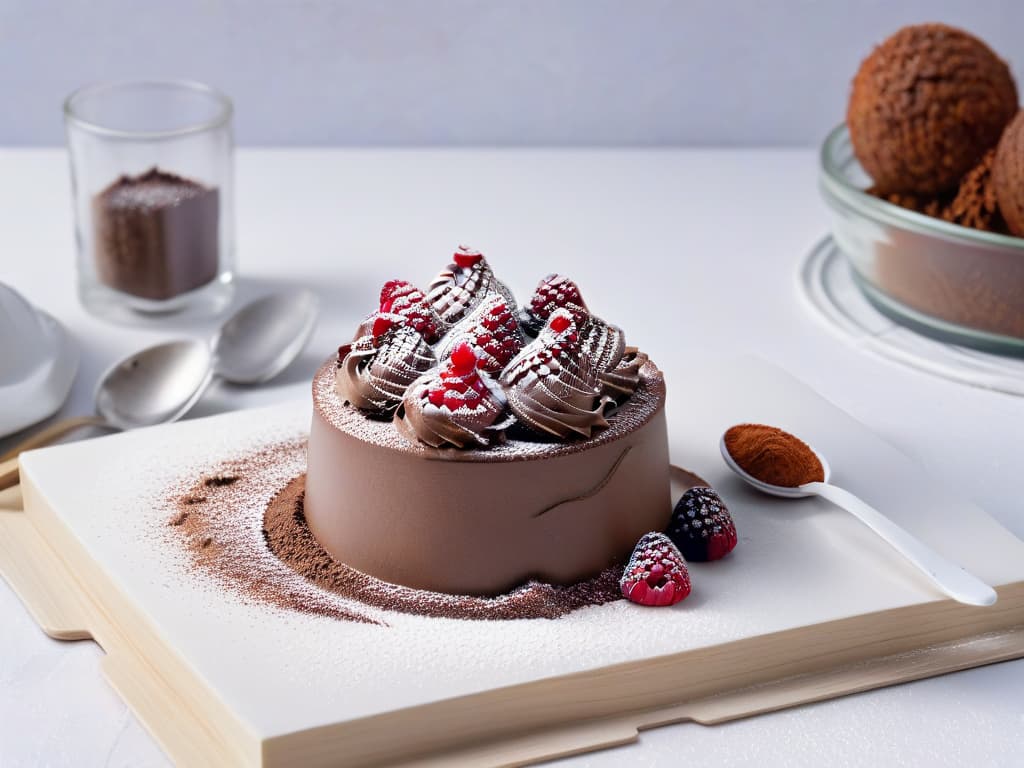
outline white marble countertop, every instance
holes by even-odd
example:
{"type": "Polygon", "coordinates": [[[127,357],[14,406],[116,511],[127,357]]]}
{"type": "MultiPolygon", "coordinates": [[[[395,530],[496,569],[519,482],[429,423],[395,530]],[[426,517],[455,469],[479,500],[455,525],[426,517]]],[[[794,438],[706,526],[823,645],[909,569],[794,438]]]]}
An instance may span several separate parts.
{"type": "MultiPolygon", "coordinates": [[[[966,494],[1018,535],[1024,537],[1024,505],[1020,500],[1024,400],[944,382],[857,351],[824,330],[799,302],[794,282],[797,263],[828,226],[815,183],[815,153],[809,150],[549,151],[424,151],[244,150],[238,155],[237,222],[241,299],[284,285],[309,285],[321,295],[324,313],[310,348],[276,383],[259,390],[216,388],[197,408],[196,415],[306,395],[311,374],[369,309],[380,283],[392,276],[423,282],[441,266],[453,245],[465,240],[487,251],[501,276],[522,294],[550,269],[576,276],[591,307],[628,329],[672,375],[698,375],[703,355],[754,352],[782,365],[934,471],[959,477],[966,494]]],[[[686,723],[643,733],[638,744],[563,761],[565,766],[680,765],[706,761],[734,765],[1018,765],[1024,750],[1024,663],[1020,660],[710,728],[686,723]]],[[[159,766],[168,761],[102,677],[98,663],[102,653],[92,642],[62,643],[45,638],[7,586],[0,581],[0,765],[159,766]]],[[[67,162],[62,151],[0,151],[0,277],[67,325],[83,349],[81,369],[64,414],[87,413],[96,377],[103,368],[134,349],[168,337],[207,331],[211,324],[127,328],[104,323],[85,314],[75,296],[67,162]]]]}

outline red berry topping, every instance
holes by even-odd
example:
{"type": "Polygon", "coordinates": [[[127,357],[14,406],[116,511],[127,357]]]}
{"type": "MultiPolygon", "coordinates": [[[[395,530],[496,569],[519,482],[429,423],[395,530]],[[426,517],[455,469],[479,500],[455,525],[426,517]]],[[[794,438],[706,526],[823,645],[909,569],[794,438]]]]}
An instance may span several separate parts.
{"type": "Polygon", "coordinates": [[[454,254],[453,259],[456,265],[462,268],[467,269],[477,264],[483,257],[482,253],[471,247],[464,245],[460,245],[454,254]]]}
{"type": "Polygon", "coordinates": [[[560,333],[566,330],[572,323],[571,319],[565,315],[558,315],[550,321],[550,326],[555,332],[560,333]]]}
{"type": "Polygon", "coordinates": [[[476,369],[477,357],[472,348],[467,342],[460,342],[454,348],[451,355],[451,360],[453,369],[456,373],[463,374],[468,373],[476,369]]]}
{"type": "Polygon", "coordinates": [[[620,586],[623,596],[635,603],[648,606],[668,606],[676,604],[688,596],[691,590],[691,584],[685,561],[679,551],[669,538],[661,533],[651,532],[641,537],[632,554],[620,580],[620,586]]]}
{"type": "Polygon", "coordinates": [[[694,561],[710,561],[720,559],[730,552],[737,545],[737,534],[735,525],[723,500],[712,488],[696,487],[687,490],[676,504],[666,533],[687,559],[694,561]]]}
{"type": "Polygon", "coordinates": [[[468,342],[459,342],[455,346],[446,366],[441,370],[436,379],[422,395],[433,405],[439,407],[443,406],[452,411],[462,408],[477,409],[484,398],[490,396],[488,387],[477,368],[478,362],[477,354],[468,342]]]}
{"type": "Polygon", "coordinates": [[[468,323],[469,327],[459,332],[457,338],[471,346],[476,354],[479,368],[489,373],[496,374],[507,365],[522,347],[524,342],[518,323],[509,309],[506,301],[498,295],[492,295],[485,300],[468,323]]]}
{"type": "Polygon", "coordinates": [[[393,328],[395,324],[395,320],[391,317],[384,315],[378,315],[373,322],[371,333],[375,342],[377,342],[393,328]]]}
{"type": "Polygon", "coordinates": [[[440,388],[433,388],[429,390],[427,396],[430,403],[439,407],[443,404],[445,391],[444,389],[439,387],[440,388]]]}
{"type": "Polygon", "coordinates": [[[384,284],[381,290],[380,297],[380,306],[382,311],[390,311],[390,305],[398,295],[405,295],[417,289],[406,281],[400,280],[390,280],[384,284]]]}
{"type": "Polygon", "coordinates": [[[575,283],[565,276],[552,273],[542,280],[538,285],[529,303],[529,312],[537,326],[546,322],[552,313],[559,308],[565,308],[571,311],[575,320],[579,322],[589,314],[578,288],[575,283]]]}
{"type": "Polygon", "coordinates": [[[409,282],[400,280],[390,280],[381,289],[379,311],[399,315],[405,318],[406,323],[423,336],[426,343],[435,343],[440,335],[438,318],[429,305],[425,301],[425,294],[409,282]]]}

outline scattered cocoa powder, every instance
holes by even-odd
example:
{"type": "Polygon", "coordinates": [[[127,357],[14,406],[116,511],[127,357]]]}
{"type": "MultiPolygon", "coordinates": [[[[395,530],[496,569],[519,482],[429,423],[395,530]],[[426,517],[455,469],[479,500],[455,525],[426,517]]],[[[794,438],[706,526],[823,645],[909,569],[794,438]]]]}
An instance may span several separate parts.
{"type": "Polygon", "coordinates": [[[302,506],[304,487],[305,439],[299,439],[263,448],[216,468],[205,476],[186,483],[170,495],[175,511],[168,521],[168,530],[185,543],[192,565],[247,599],[297,611],[343,620],[384,624],[378,617],[381,610],[445,618],[481,620],[557,618],[576,609],[622,599],[618,584],[619,570],[612,568],[587,581],[564,587],[532,581],[502,595],[487,598],[436,593],[389,584],[335,561],[317,542],[306,524],[302,506]],[[268,479],[268,475],[280,474],[282,467],[296,467],[297,475],[290,482],[268,479]],[[252,498],[268,498],[268,503],[257,510],[251,502],[252,498]]]}
{"type": "Polygon", "coordinates": [[[556,618],[580,607],[601,604],[621,598],[618,569],[608,569],[594,578],[565,587],[531,581],[507,593],[494,597],[459,596],[414,589],[384,582],[336,561],[319,545],[306,524],[303,508],[305,477],[301,475],[284,488],[269,505],[264,521],[264,533],[269,549],[287,565],[323,589],[364,603],[373,607],[400,612],[460,619],[487,619],[556,618]]]}
{"type": "Polygon", "coordinates": [[[382,624],[366,612],[344,604],[312,587],[268,552],[262,538],[262,509],[255,509],[251,500],[262,495],[270,499],[274,489],[267,489],[266,474],[274,467],[290,461],[300,467],[305,451],[305,439],[297,439],[263,448],[217,467],[214,471],[194,479],[184,479],[180,487],[171,490],[169,500],[175,510],[168,522],[168,528],[179,545],[183,543],[193,568],[212,577],[218,585],[233,590],[244,600],[341,620],[382,624]]]}

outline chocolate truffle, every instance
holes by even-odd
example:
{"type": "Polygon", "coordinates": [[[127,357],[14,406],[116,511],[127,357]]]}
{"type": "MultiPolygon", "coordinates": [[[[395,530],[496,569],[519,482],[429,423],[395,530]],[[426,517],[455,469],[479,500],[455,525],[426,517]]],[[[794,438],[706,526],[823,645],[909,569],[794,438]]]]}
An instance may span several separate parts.
{"type": "Polygon", "coordinates": [[[980,163],[965,175],[961,181],[956,195],[949,204],[944,207],[940,214],[944,220],[967,227],[984,231],[1003,233],[1007,231],[1005,222],[999,208],[993,178],[993,169],[996,150],[990,149],[983,157],[980,163]]]}
{"type": "Polygon", "coordinates": [[[933,217],[940,217],[950,201],[950,197],[948,194],[940,196],[921,196],[910,193],[898,192],[883,193],[878,188],[873,186],[866,190],[867,193],[900,207],[933,217]]]}
{"type": "Polygon", "coordinates": [[[1024,111],[1020,111],[1006,129],[996,151],[992,177],[996,200],[1010,233],[1024,238],[1024,111]]]}
{"type": "Polygon", "coordinates": [[[1009,68],[982,41],[961,30],[939,24],[904,27],[878,46],[862,63],[854,79],[847,112],[847,123],[856,156],[881,193],[907,192],[931,196],[954,188],[963,176],[980,161],[987,150],[996,145],[1003,129],[1018,110],[1017,90],[1009,68]]]}

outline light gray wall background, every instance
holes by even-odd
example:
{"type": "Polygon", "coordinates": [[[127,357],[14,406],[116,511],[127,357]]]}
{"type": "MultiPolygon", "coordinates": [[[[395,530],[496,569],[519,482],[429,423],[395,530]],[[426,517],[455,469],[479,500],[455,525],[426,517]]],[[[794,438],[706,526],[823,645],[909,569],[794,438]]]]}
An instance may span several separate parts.
{"type": "Polygon", "coordinates": [[[213,83],[236,100],[238,141],[249,145],[657,145],[814,144],[843,116],[849,79],[872,45],[905,23],[940,20],[970,28],[1024,73],[1024,2],[991,0],[831,0],[529,0],[497,2],[470,0],[164,0],[0,0],[0,145],[53,145],[63,142],[59,104],[66,93],[87,81],[132,78],[191,78],[213,83]]]}

